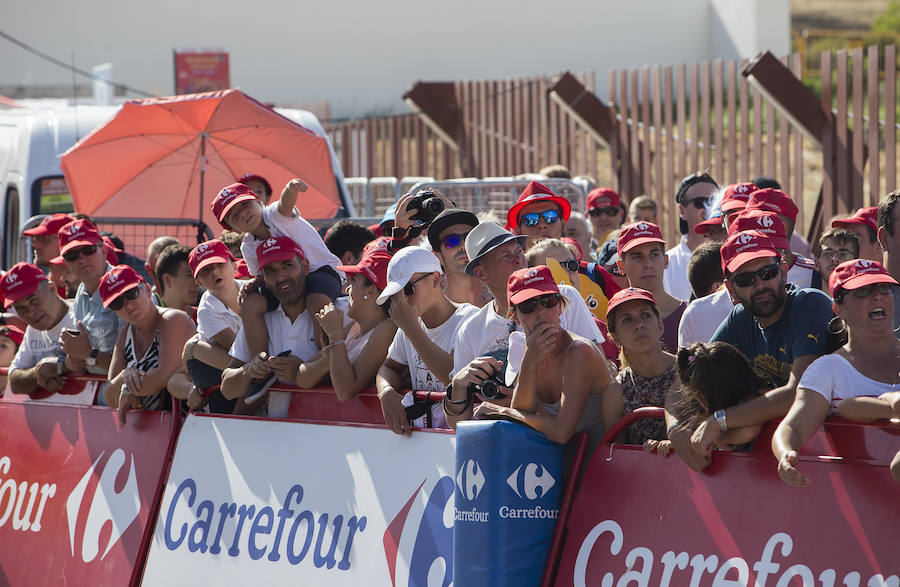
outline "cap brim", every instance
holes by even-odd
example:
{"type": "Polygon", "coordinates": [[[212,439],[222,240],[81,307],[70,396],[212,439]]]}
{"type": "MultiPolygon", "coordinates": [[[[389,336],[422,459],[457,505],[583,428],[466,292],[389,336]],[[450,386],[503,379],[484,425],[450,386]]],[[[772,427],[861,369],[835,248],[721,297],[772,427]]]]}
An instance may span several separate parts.
{"type": "Polygon", "coordinates": [[[200,271],[204,268],[210,265],[215,264],[219,264],[230,263],[231,259],[226,258],[222,256],[213,256],[205,259],[198,264],[196,268],[192,270],[192,276],[196,279],[200,271]]]}
{"type": "Polygon", "coordinates": [[[664,245],[666,244],[664,240],[656,237],[640,237],[629,242],[621,249],[620,253],[624,253],[629,251],[634,248],[640,245],[650,243],[660,243],[664,245]]]}
{"type": "Polygon", "coordinates": [[[874,274],[862,274],[852,277],[841,284],[840,285],[840,289],[851,290],[866,286],[880,283],[884,283],[898,285],[898,282],[889,275],[884,273],[878,273],[874,274]]]}
{"type": "Polygon", "coordinates": [[[705,234],[712,228],[716,226],[721,226],[722,222],[721,217],[717,217],[717,218],[705,220],[697,224],[694,229],[694,232],[701,235],[705,234]]]}
{"type": "Polygon", "coordinates": [[[54,265],[65,265],[65,261],[63,257],[61,255],[50,259],[49,264],[54,265]]]}
{"type": "Polygon", "coordinates": [[[243,194],[238,196],[227,205],[223,209],[218,219],[220,223],[225,223],[225,218],[230,210],[236,205],[244,201],[251,200],[259,200],[259,198],[255,196],[248,194],[243,194]]]}
{"type": "Polygon", "coordinates": [[[733,211],[742,210],[746,208],[746,202],[739,200],[733,200],[726,202],[722,203],[720,208],[723,214],[727,214],[733,211]]]}
{"type": "Polygon", "coordinates": [[[510,304],[517,305],[528,300],[533,298],[555,293],[559,293],[559,289],[554,282],[549,282],[542,287],[531,287],[518,291],[512,296],[510,296],[508,300],[510,304]]]}
{"type": "Polygon", "coordinates": [[[26,288],[17,292],[16,293],[15,297],[3,297],[4,309],[7,308],[16,302],[31,295],[36,291],[40,284],[41,281],[36,281],[33,285],[26,288]]]}
{"type": "Polygon", "coordinates": [[[71,241],[64,246],[60,248],[60,256],[64,255],[67,252],[75,248],[86,246],[98,245],[102,244],[102,240],[83,240],[71,241]]]}
{"type": "Polygon", "coordinates": [[[23,231],[22,234],[26,236],[34,236],[47,235],[52,234],[50,230],[45,226],[40,225],[39,226],[23,231]]]}
{"type": "Polygon", "coordinates": [[[834,220],[831,224],[832,228],[846,228],[851,225],[859,225],[868,226],[871,228],[870,224],[863,220],[858,218],[848,218],[846,219],[842,219],[834,220]]]}
{"type": "Polygon", "coordinates": [[[259,262],[259,268],[260,272],[266,266],[272,263],[292,259],[296,256],[300,256],[296,250],[285,250],[270,254],[266,258],[265,263],[259,262]]]}
{"type": "Polygon", "coordinates": [[[729,273],[734,273],[744,264],[754,259],[763,258],[779,257],[780,255],[777,251],[770,249],[760,249],[756,250],[740,253],[728,262],[725,267],[729,273]]]}
{"type": "Polygon", "coordinates": [[[510,235],[483,251],[476,257],[468,262],[464,271],[470,276],[474,275],[474,268],[477,266],[481,259],[493,250],[513,240],[518,241],[523,247],[528,237],[524,235],[510,235]]]}
{"type": "Polygon", "coordinates": [[[389,282],[382,291],[376,300],[377,305],[383,305],[389,298],[398,293],[403,289],[404,285],[402,285],[397,282],[389,282]]]}
{"type": "Polygon", "coordinates": [[[124,287],[118,291],[111,297],[109,299],[103,300],[103,307],[108,308],[110,304],[126,292],[137,287],[143,282],[138,281],[124,287]]]}
{"type": "Polygon", "coordinates": [[[623,300],[615,303],[607,307],[607,317],[611,311],[623,305],[631,302],[640,301],[649,303],[655,306],[656,305],[655,300],[643,295],[635,295],[623,300]]]}

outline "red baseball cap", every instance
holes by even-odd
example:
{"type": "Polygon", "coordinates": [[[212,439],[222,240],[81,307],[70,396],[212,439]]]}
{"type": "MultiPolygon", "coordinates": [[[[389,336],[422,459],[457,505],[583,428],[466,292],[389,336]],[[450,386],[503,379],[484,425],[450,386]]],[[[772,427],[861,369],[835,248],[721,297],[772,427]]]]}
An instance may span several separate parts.
{"type": "Polygon", "coordinates": [[[235,279],[251,279],[253,276],[250,274],[248,266],[246,262],[242,257],[236,260],[234,267],[235,267],[234,275],[235,279]]]}
{"type": "Polygon", "coordinates": [[[376,251],[381,251],[388,252],[391,239],[385,236],[380,236],[365,245],[362,251],[362,255],[364,256],[376,251]]]}
{"type": "Polygon", "coordinates": [[[618,193],[609,188],[603,187],[599,187],[590,191],[587,197],[586,203],[587,209],[599,207],[621,207],[621,199],[618,193]]]}
{"type": "Polygon", "coordinates": [[[694,228],[694,232],[702,235],[707,233],[711,229],[716,226],[720,226],[722,223],[722,216],[716,216],[698,223],[694,228]]]}
{"type": "Polygon", "coordinates": [[[43,219],[40,224],[30,229],[23,231],[23,235],[29,236],[52,235],[56,235],[62,227],[76,219],[69,215],[64,213],[56,213],[48,216],[43,219]]]}
{"type": "Polygon", "coordinates": [[[736,210],[741,210],[745,208],[749,199],[751,194],[759,189],[755,184],[748,182],[743,183],[733,184],[726,187],[724,191],[720,208],[725,215],[736,210]]]}
{"type": "Polygon", "coordinates": [[[607,311],[607,318],[612,311],[616,307],[627,302],[638,300],[647,301],[655,306],[656,302],[651,292],[638,288],[628,287],[617,292],[608,300],[607,311]]]}
{"type": "Polygon", "coordinates": [[[125,252],[117,247],[110,237],[103,235],[101,239],[105,247],[107,260],[112,265],[118,264],[118,255],[125,252]]]}
{"type": "Polygon", "coordinates": [[[132,267],[125,265],[117,265],[101,277],[99,285],[99,291],[103,304],[104,308],[108,308],[111,303],[117,298],[126,292],[137,287],[144,282],[143,278],[132,267]]]}
{"type": "Polygon", "coordinates": [[[858,209],[851,217],[832,221],[831,226],[834,228],[846,228],[850,225],[856,224],[861,225],[865,225],[877,231],[878,206],[874,207],[866,207],[858,209]]]}
{"type": "Polygon", "coordinates": [[[212,210],[214,215],[223,227],[230,229],[224,219],[227,214],[232,207],[241,202],[254,199],[260,201],[259,196],[248,187],[241,183],[235,183],[221,189],[212,203],[212,210]]]}
{"type": "Polygon", "coordinates": [[[267,239],[257,247],[257,254],[258,266],[261,271],[267,265],[279,261],[292,259],[295,255],[305,259],[305,254],[300,246],[288,237],[282,236],[267,239]]]}
{"type": "Polygon", "coordinates": [[[0,327],[0,336],[5,336],[9,338],[15,342],[17,347],[21,346],[24,336],[24,332],[16,326],[12,325],[4,325],[0,327]]]}
{"type": "Polygon", "coordinates": [[[760,209],[772,211],[784,216],[795,222],[798,212],[798,208],[789,195],[782,191],[772,188],[766,188],[752,192],[746,206],[747,209],[760,209]]]}
{"type": "Polygon", "coordinates": [[[374,249],[363,255],[359,263],[355,265],[341,265],[337,267],[338,270],[348,274],[356,273],[365,275],[381,291],[386,287],[387,281],[388,265],[392,256],[387,250],[382,250],[374,249]]]}
{"type": "Polygon", "coordinates": [[[64,225],[59,229],[58,236],[60,248],[60,257],[72,249],[84,246],[98,245],[102,243],[101,235],[93,223],[86,219],[78,219],[70,222],[64,225]]]}
{"type": "Polygon", "coordinates": [[[19,262],[12,267],[0,280],[0,295],[3,296],[5,308],[17,301],[33,294],[36,290],[41,282],[47,280],[46,274],[37,266],[29,263],[19,262]]]}
{"type": "Polygon", "coordinates": [[[536,181],[530,181],[526,187],[520,195],[517,201],[509,210],[507,214],[507,226],[513,228],[517,226],[519,214],[524,207],[535,202],[546,201],[550,201],[560,206],[563,222],[568,221],[571,210],[571,205],[568,200],[555,194],[547,187],[536,181]]]}
{"type": "Polygon", "coordinates": [[[779,249],[789,249],[790,245],[786,237],[785,226],[777,213],[766,210],[756,209],[745,209],[736,216],[729,225],[729,235],[744,231],[757,231],[769,237],[775,247],[779,249]]]}
{"type": "Polygon", "coordinates": [[[194,279],[204,267],[213,264],[230,263],[234,258],[227,246],[220,239],[213,239],[199,244],[190,251],[189,258],[189,263],[194,279]]]}
{"type": "Polygon", "coordinates": [[[549,269],[545,264],[533,267],[520,269],[513,272],[508,279],[507,292],[508,303],[510,306],[519,304],[532,298],[548,294],[559,293],[559,289],[549,269]]]}
{"type": "Polygon", "coordinates": [[[617,252],[620,258],[622,254],[639,245],[653,242],[665,244],[660,229],[656,224],[644,221],[630,224],[623,227],[620,232],[617,243],[617,252]]]}
{"type": "Polygon", "coordinates": [[[754,259],[770,257],[776,257],[780,259],[781,255],[769,237],[757,231],[751,230],[732,234],[726,239],[721,248],[722,265],[723,273],[734,273],[744,264],[754,259]]]}
{"type": "Polygon", "coordinates": [[[829,288],[833,298],[841,289],[852,290],[868,285],[883,283],[897,285],[898,283],[888,272],[880,262],[864,259],[853,259],[841,263],[833,270],[829,278],[829,288]]]}

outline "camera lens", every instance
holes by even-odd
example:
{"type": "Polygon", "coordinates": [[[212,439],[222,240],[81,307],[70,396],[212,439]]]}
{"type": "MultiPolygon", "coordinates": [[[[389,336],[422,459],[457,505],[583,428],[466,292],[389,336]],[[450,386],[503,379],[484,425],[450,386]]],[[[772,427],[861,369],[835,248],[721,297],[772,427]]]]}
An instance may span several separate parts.
{"type": "Polygon", "coordinates": [[[484,381],[481,386],[481,393],[485,398],[490,399],[496,399],[500,394],[499,387],[496,381],[489,379],[484,381]]]}
{"type": "Polygon", "coordinates": [[[427,199],[423,203],[423,208],[433,217],[435,217],[444,211],[444,202],[440,199],[436,197],[432,197],[427,199]]]}

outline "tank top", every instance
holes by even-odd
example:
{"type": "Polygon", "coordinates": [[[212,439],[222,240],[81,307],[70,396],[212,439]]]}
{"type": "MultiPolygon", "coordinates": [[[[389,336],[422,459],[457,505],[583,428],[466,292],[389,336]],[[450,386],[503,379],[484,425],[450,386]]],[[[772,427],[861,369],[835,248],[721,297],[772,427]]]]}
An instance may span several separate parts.
{"type": "MultiPolygon", "coordinates": [[[[142,357],[136,358],[132,327],[131,323],[127,327],[124,349],[125,366],[137,368],[142,371],[147,371],[159,366],[159,355],[158,328],[154,335],[153,340],[142,357]]],[[[140,397],[140,409],[168,411],[171,407],[168,392],[165,388],[153,395],[140,397]]]]}
{"type": "MultiPolygon", "coordinates": [[[[605,433],[602,416],[602,403],[601,394],[591,394],[588,399],[575,430],[575,434],[584,433],[588,433],[587,457],[589,458],[600,443],[605,433]]],[[[549,414],[557,417],[560,404],[560,401],[552,403],[547,403],[538,399],[539,405],[549,414]]]]}

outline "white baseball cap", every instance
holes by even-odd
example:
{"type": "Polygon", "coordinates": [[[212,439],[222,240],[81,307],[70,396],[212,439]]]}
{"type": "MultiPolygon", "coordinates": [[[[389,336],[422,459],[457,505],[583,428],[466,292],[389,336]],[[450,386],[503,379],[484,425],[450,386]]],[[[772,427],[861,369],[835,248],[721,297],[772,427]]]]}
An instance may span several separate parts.
{"type": "Polygon", "coordinates": [[[436,272],[443,273],[440,262],[434,253],[426,249],[415,246],[408,246],[395,253],[388,264],[387,273],[387,284],[375,302],[382,305],[393,295],[401,291],[409,282],[415,273],[432,273],[436,272]]]}

